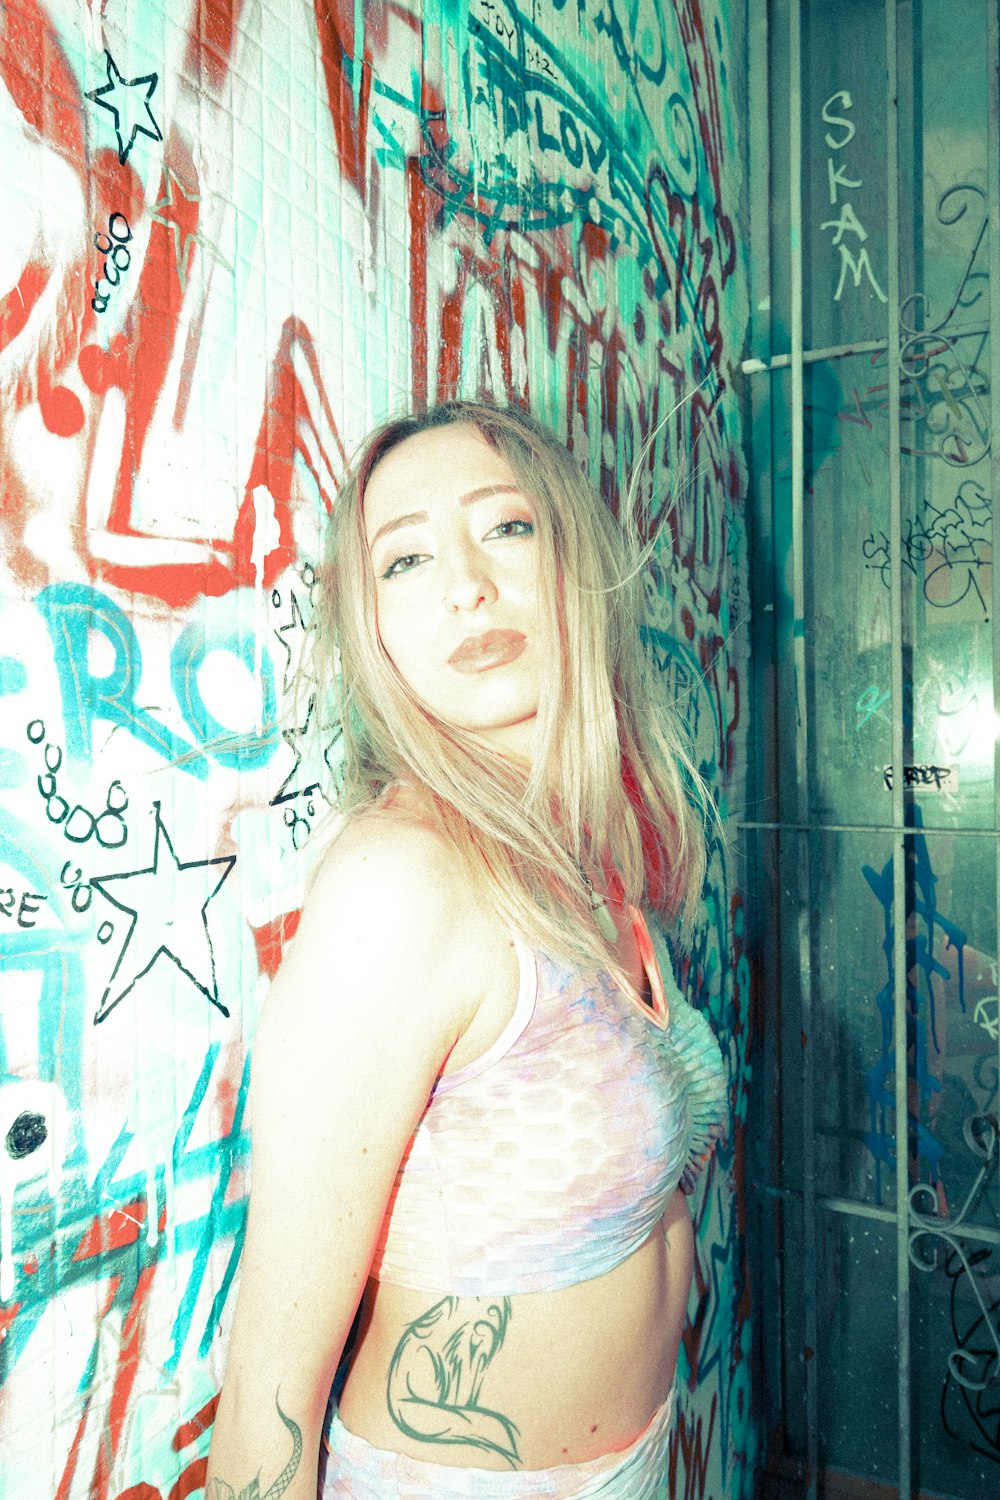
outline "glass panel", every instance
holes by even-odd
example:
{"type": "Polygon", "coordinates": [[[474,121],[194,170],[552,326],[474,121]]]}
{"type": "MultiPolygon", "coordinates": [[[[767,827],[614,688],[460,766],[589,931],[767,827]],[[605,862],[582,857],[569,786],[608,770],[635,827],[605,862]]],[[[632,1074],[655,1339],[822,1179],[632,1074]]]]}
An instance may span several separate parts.
{"type": "MultiPolygon", "coordinates": [[[[772,942],[762,946],[756,964],[757,1020],[749,1118],[756,1123],[747,1135],[752,1177],[758,1188],[749,1198],[754,1210],[754,1276],[759,1312],[756,1328],[755,1394],[765,1415],[768,1472],[763,1495],[783,1497],[786,1482],[792,1495],[801,1496],[799,1484],[806,1454],[806,1401],[802,1369],[805,1345],[806,1259],[803,1253],[803,1170],[801,1032],[796,948],[793,954],[785,953],[796,927],[792,920],[775,929],[772,942]],[[782,975],[791,976],[792,982],[781,983],[782,975]]],[[[795,854],[797,835],[759,831],[746,841],[748,922],[756,932],[775,910],[790,911],[794,893],[783,884],[782,857],[795,854]]]]}
{"type": "Polygon", "coordinates": [[[772,355],[787,356],[791,345],[790,106],[802,105],[803,410],[794,410],[788,364],[755,379],[753,475],[769,511],[758,531],[770,555],[755,562],[754,634],[760,703],[769,707],[758,753],[757,818],[796,825],[802,816],[795,737],[805,732],[805,828],[752,833],[758,878],[759,992],[756,1117],[765,1136],[757,1160],[763,1289],[768,1302],[767,1255],[783,1257],[780,1306],[761,1328],[774,1342],[761,1359],[771,1481],[790,1481],[807,1451],[803,1335],[816,1314],[819,1470],[842,1469],[844,1494],[896,1483],[900,1421],[912,1431],[912,1489],[974,1499],[996,1492],[1000,1449],[1000,1172],[984,1168],[1000,1102],[994,753],[1000,721],[993,691],[991,418],[987,195],[998,192],[986,169],[989,7],[976,0],[899,4],[900,257],[901,439],[899,455],[889,453],[885,5],[876,0],[802,0],[802,79],[791,76],[788,0],[770,5],[770,284],[752,291],[772,317],[772,355]],[[909,1202],[897,1206],[893,938],[906,925],[909,1202]],[[889,767],[894,716],[903,732],[906,793],[905,912],[894,910],[889,767]],[[911,1302],[908,1410],[897,1411],[897,1234],[895,1210],[908,1212],[911,1302]],[[893,642],[889,584],[889,475],[900,462],[903,600],[902,639],[893,642]],[[792,518],[791,435],[801,425],[805,445],[803,516],[792,518]],[[819,1201],[815,1263],[806,1266],[803,1203],[813,1187],[819,1201]],[[797,540],[804,560],[804,621],[793,618],[793,565],[797,540]],[[806,703],[797,703],[794,663],[804,644],[806,703]],[[903,701],[890,697],[894,650],[903,661],[903,701]],[[857,1205],[857,1212],[833,1211],[823,1198],[857,1205]],[[869,832],[844,832],[829,825],[872,825],[869,832]]]}
{"type": "Polygon", "coordinates": [[[798,940],[794,917],[797,904],[797,834],[780,836],[766,831],[755,835],[747,846],[747,895],[756,905],[749,918],[751,930],[761,931],[777,909],[788,917],[775,931],[765,953],[761,951],[756,964],[756,992],[767,1001],[758,1009],[758,1032],[754,1042],[752,1118],[758,1123],[748,1137],[754,1151],[753,1172],[759,1182],[801,1193],[803,1185],[803,1100],[801,995],[798,980],[798,940]]]}
{"type": "Polygon", "coordinates": [[[821,1466],[848,1470],[887,1483],[898,1475],[896,1246],[894,1226],[837,1213],[821,1212],[817,1239],[818,1347],[816,1352],[819,1395],[818,1422],[821,1466]]]}
{"type": "MultiPolygon", "coordinates": [[[[767,653],[757,662],[758,678],[768,678],[772,672],[776,683],[773,731],[776,743],[768,747],[770,754],[764,763],[769,764],[774,780],[763,789],[758,805],[763,820],[797,821],[795,734],[787,732],[781,715],[794,700],[793,539],[791,477],[791,378],[787,368],[768,376],[770,403],[766,408],[770,433],[770,448],[765,454],[763,442],[754,448],[755,477],[774,494],[772,523],[773,568],[767,582],[772,583],[773,597],[758,595],[753,604],[752,621],[758,653],[767,653]]],[[[755,704],[768,689],[764,684],[755,696],[755,704]]]]}
{"type": "Polygon", "coordinates": [[[767,1243],[773,1246],[777,1257],[773,1264],[777,1274],[777,1287],[785,1315],[778,1317],[778,1307],[773,1304],[762,1328],[762,1334],[771,1344],[767,1366],[770,1374],[771,1418],[769,1437],[775,1451],[804,1462],[806,1451],[806,1409],[803,1364],[805,1344],[803,1312],[805,1302],[802,1204],[800,1200],[769,1197],[761,1200],[761,1216],[767,1243]]]}
{"type": "Polygon", "coordinates": [[[990,487],[990,378],[986,148],[987,132],[986,5],[963,0],[955,6],[924,5],[913,10],[913,66],[902,69],[905,134],[914,138],[913,169],[900,175],[920,188],[913,207],[915,234],[904,236],[903,303],[901,310],[902,407],[903,563],[913,580],[912,659],[913,760],[919,775],[945,785],[921,799],[924,824],[949,827],[993,826],[993,752],[997,729],[992,687],[992,509],[990,487]]]}
{"type": "Polygon", "coordinates": [[[868,0],[810,0],[804,8],[802,118],[803,152],[803,246],[805,298],[803,333],[806,350],[886,338],[887,306],[886,203],[885,21],[883,7],[868,0]]]}
{"type": "Polygon", "coordinates": [[[895,1202],[895,1112],[894,1101],[893,996],[885,940],[892,921],[891,837],[883,834],[813,836],[813,886],[823,897],[814,903],[814,988],[816,1173],[818,1192],[891,1208],[895,1202]]]}
{"type": "Polygon", "coordinates": [[[992,1304],[994,1324],[997,1313],[1000,1249],[977,1247],[966,1241],[964,1257],[954,1247],[938,1243],[937,1257],[926,1243],[914,1248],[933,1264],[926,1273],[911,1269],[913,1356],[911,1363],[915,1442],[915,1471],[921,1490],[973,1497],[995,1495],[1000,1487],[997,1458],[1000,1449],[1000,1403],[997,1398],[996,1351],[986,1327],[985,1313],[992,1304]],[[962,1384],[955,1372],[974,1382],[994,1377],[982,1391],[962,1384]]]}
{"type": "MultiPolygon", "coordinates": [[[[919,1178],[932,1184],[940,1213],[958,1217],[982,1167],[982,1130],[971,1123],[976,1117],[997,1116],[997,963],[995,846],[992,839],[931,834],[913,839],[914,968],[910,973],[917,992],[918,1045],[923,1051],[920,1086],[926,1141],[919,1178]]],[[[965,1215],[965,1222],[1000,1230],[1000,1175],[995,1170],[978,1200],[965,1215]]],[[[918,1208],[930,1207],[930,1196],[918,1208]]]]}
{"type": "Polygon", "coordinates": [[[884,782],[884,768],[891,760],[891,667],[887,548],[889,525],[888,473],[885,449],[885,352],[839,359],[810,366],[805,372],[806,478],[808,501],[804,515],[807,580],[806,645],[809,677],[810,813],[821,820],[846,823],[883,823],[891,819],[891,801],[884,782]]]}
{"type": "MultiPolygon", "coordinates": [[[[911,1178],[931,1184],[940,1213],[957,1213],[983,1163],[965,1139],[965,1121],[997,1111],[996,865],[992,839],[920,833],[907,838],[907,923],[912,1034],[907,1066],[911,1084],[911,1178]]],[[[894,1207],[895,1117],[891,948],[895,930],[891,840],[886,834],[813,836],[813,885],[824,894],[815,907],[814,1012],[818,1054],[816,1077],[817,1184],[819,1192],[894,1207]]],[[[971,1222],[997,1226],[999,1184],[994,1176],[971,1215],[971,1222]]]]}
{"type": "MultiPolygon", "coordinates": [[[[751,150],[767,152],[770,183],[769,204],[769,223],[771,284],[766,290],[771,314],[771,351],[775,356],[788,355],[791,346],[790,283],[791,255],[789,173],[789,102],[794,96],[788,54],[789,0],[773,0],[770,10],[768,81],[771,113],[769,141],[751,134],[751,150]]],[[[759,287],[753,296],[756,303],[765,300],[765,289],[759,287]]],[[[751,255],[754,248],[751,235],[751,255]]]]}

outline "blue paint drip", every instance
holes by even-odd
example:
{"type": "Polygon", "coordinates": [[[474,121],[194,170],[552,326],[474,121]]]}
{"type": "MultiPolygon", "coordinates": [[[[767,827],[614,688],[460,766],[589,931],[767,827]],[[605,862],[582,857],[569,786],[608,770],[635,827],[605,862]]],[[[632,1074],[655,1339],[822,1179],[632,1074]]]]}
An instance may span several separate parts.
{"type": "MultiPolygon", "coordinates": [[[[215,1147],[217,1176],[208,1213],[204,1216],[187,1286],[179,1307],[172,1334],[173,1347],[164,1367],[168,1373],[173,1373],[178,1366],[190,1328],[197,1300],[208,1264],[209,1256],[218,1239],[220,1223],[225,1218],[233,1218],[232,1211],[224,1211],[224,1201],[235,1162],[232,1151],[221,1152],[215,1147]]],[[[247,1056],[237,1099],[232,1130],[234,1138],[241,1134],[250,1078],[250,1060],[247,1056]]],[[[242,1239],[242,1218],[246,1207],[241,1204],[240,1223],[235,1229],[236,1237],[242,1239]]],[[[211,1322],[201,1342],[214,1332],[211,1322]]],[[[212,1309],[221,1313],[218,1295],[212,1309]]]]}
{"type": "MultiPolygon", "coordinates": [[[[935,890],[937,877],[933,872],[925,836],[919,831],[912,835],[905,857],[914,893],[910,914],[926,923],[926,930],[906,939],[906,1011],[907,1075],[917,1083],[921,1112],[928,1107],[932,1096],[941,1091],[941,1083],[930,1070],[927,1054],[927,1030],[935,1051],[939,1052],[935,977],[946,982],[952,973],[934,952],[938,929],[945,939],[945,949],[955,949],[957,959],[959,1004],[964,1013],[964,950],[967,934],[937,910],[935,890]],[[927,1025],[922,1024],[921,1003],[926,1006],[927,1025]],[[919,977],[915,984],[909,977],[916,971],[919,977]]],[[[881,1057],[867,1074],[871,1128],[863,1138],[875,1161],[877,1201],[882,1202],[881,1168],[895,1163],[895,1133],[886,1124],[888,1112],[895,1114],[895,1096],[888,1086],[895,1074],[894,1021],[894,969],[893,856],[878,873],[866,865],[861,871],[883,909],[887,980],[874,999],[881,1016],[881,1057]]],[[[943,1147],[918,1114],[908,1110],[910,1142],[930,1166],[932,1184],[936,1184],[943,1147]]],[[[923,828],[920,807],[914,807],[914,827],[923,828]]]]}

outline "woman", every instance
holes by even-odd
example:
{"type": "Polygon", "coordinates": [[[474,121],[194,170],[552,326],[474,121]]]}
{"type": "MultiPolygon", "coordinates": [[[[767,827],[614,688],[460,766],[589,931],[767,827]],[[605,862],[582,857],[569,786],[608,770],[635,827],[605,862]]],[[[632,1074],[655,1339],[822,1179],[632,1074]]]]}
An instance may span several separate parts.
{"type": "Polygon", "coordinates": [[[718,1046],[657,959],[637,902],[677,915],[701,891],[706,800],[675,737],[638,643],[635,568],[608,511],[562,445],[524,413],[456,401],[386,425],[369,440],[335,507],[325,565],[312,677],[332,682],[335,650],[345,753],[341,829],[320,860],[299,927],[265,1005],[255,1043],[252,1086],[253,1190],[226,1378],[215,1423],[206,1495],[295,1500],[406,1497],[662,1496],[677,1356],[692,1274],[694,1234],[684,1198],[722,1125],[725,1083],[718,1046]],[[357,1336],[339,1403],[326,1402],[360,1300],[357,1336]]]}

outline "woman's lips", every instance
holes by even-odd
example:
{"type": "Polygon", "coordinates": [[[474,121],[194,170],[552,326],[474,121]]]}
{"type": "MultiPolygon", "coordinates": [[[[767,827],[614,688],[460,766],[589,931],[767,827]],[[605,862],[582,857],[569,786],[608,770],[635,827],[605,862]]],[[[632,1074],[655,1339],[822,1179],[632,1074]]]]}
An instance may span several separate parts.
{"type": "Polygon", "coordinates": [[[527,643],[526,637],[518,631],[494,629],[468,638],[448,657],[448,664],[458,671],[465,673],[477,673],[510,663],[522,653],[527,643]]]}

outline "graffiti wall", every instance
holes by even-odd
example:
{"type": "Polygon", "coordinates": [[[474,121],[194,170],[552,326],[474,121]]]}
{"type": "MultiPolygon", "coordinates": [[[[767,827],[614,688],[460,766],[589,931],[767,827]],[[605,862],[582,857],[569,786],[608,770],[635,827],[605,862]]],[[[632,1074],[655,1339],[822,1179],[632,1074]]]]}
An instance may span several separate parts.
{"type": "MultiPolygon", "coordinates": [[[[295,917],[330,787],[331,756],[305,707],[290,717],[289,679],[310,623],[318,538],[348,455],[375,420],[417,399],[481,393],[525,401],[570,441],[613,503],[638,462],[657,550],[649,565],[650,645],[724,806],[742,774],[742,634],[746,573],[739,415],[729,370],[741,351],[746,308],[741,202],[742,33],[739,8],[711,0],[377,3],[235,0],[0,0],[0,1365],[4,1495],[29,1500],[178,1500],[201,1489],[236,1280],[248,1187],[247,1066],[257,1015],[295,917]]],[[[732,1075],[733,1128],[697,1199],[698,1261],[672,1464],[678,1497],[749,1495],[753,1465],[740,1165],[745,1107],[748,986],[740,895],[721,849],[715,851],[694,946],[680,959],[684,986],[718,1027],[732,1075]]]]}

